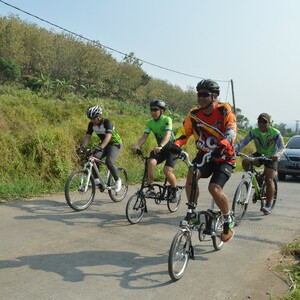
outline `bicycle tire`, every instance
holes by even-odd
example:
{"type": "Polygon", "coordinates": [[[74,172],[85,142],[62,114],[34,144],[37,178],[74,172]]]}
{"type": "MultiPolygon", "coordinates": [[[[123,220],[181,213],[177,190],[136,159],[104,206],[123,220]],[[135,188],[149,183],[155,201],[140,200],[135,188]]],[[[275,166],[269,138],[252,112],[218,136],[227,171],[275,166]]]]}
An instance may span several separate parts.
{"type": "MultiPolygon", "coordinates": [[[[120,167],[117,167],[118,175],[121,178],[122,182],[122,186],[120,191],[118,192],[117,192],[113,189],[108,190],[109,196],[113,202],[120,202],[126,197],[128,190],[128,177],[127,172],[124,168],[120,167]]],[[[113,186],[115,182],[113,176],[112,178],[112,174],[110,174],[108,181],[108,186],[113,186]]]]}
{"type": "MultiPolygon", "coordinates": [[[[273,210],[276,204],[278,191],[278,186],[277,179],[275,178],[273,178],[274,186],[274,193],[272,203],[271,209],[273,210]]],[[[261,209],[265,206],[266,202],[266,182],[264,181],[261,188],[261,209]]]]}
{"type": "Polygon", "coordinates": [[[127,219],[131,224],[135,224],[139,222],[143,217],[145,212],[146,206],[146,202],[145,198],[140,195],[138,194],[140,193],[135,193],[135,194],[131,196],[128,200],[126,207],[126,215],[127,219]]]}
{"type": "Polygon", "coordinates": [[[183,276],[188,264],[192,247],[191,242],[191,235],[189,231],[180,230],[180,231],[176,233],[175,237],[174,237],[170,248],[168,260],[168,268],[169,274],[172,280],[175,281],[179,280],[183,276]]]}
{"type": "Polygon", "coordinates": [[[216,234],[212,236],[212,240],[214,248],[214,249],[218,251],[219,250],[223,247],[224,242],[221,239],[221,234],[223,231],[223,223],[224,225],[223,216],[221,215],[217,217],[214,223],[213,230],[215,233],[216,234]]]}
{"type": "Polygon", "coordinates": [[[65,197],[67,202],[70,207],[76,211],[81,211],[87,209],[92,203],[94,199],[95,195],[95,185],[92,175],[88,183],[87,183],[88,171],[86,170],[78,170],[71,174],[68,178],[65,185],[65,197]],[[85,190],[85,185],[87,185],[87,189],[85,190]]]}
{"type": "Polygon", "coordinates": [[[198,230],[198,238],[200,242],[205,240],[206,234],[205,235],[204,231],[206,227],[206,223],[205,222],[201,222],[198,230]]]}
{"type": "Polygon", "coordinates": [[[248,207],[248,203],[244,203],[248,200],[246,199],[249,187],[249,181],[247,180],[242,180],[239,184],[235,192],[232,205],[232,211],[236,221],[236,225],[239,225],[244,217],[248,207]]]}
{"type": "Polygon", "coordinates": [[[167,206],[169,211],[172,212],[172,213],[177,211],[180,205],[181,200],[182,188],[180,191],[180,195],[178,200],[175,202],[171,202],[170,199],[167,199],[167,206]]]}

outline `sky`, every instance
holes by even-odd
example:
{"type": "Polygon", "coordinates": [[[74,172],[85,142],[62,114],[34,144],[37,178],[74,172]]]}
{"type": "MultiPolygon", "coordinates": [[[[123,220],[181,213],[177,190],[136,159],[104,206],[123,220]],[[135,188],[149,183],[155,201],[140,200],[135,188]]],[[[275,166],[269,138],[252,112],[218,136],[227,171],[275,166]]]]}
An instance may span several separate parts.
{"type": "MultiPolygon", "coordinates": [[[[168,81],[171,84],[180,86],[184,90],[197,85],[201,78],[210,78],[219,82],[221,89],[220,100],[233,104],[231,85],[232,79],[234,90],[235,104],[254,126],[259,114],[263,112],[269,113],[276,124],[285,123],[289,127],[295,126],[296,120],[300,120],[300,0],[294,0],[167,0],[75,0],[59,0],[44,1],[38,0],[2,0],[8,3],[49,22],[92,40],[96,40],[104,46],[115,50],[107,50],[120,62],[124,56],[117,52],[128,53],[133,52],[135,57],[144,61],[142,68],[151,77],[168,81]]],[[[0,0],[0,16],[18,15],[20,19],[61,34],[62,30],[5,4],[0,0]]]]}

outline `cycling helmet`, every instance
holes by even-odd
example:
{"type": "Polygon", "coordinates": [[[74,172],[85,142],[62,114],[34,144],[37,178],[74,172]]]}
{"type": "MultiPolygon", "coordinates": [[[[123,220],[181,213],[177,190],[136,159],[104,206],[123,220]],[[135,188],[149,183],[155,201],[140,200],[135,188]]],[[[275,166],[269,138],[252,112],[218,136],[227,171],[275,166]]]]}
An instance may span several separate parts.
{"type": "Polygon", "coordinates": [[[214,81],[210,79],[204,79],[198,83],[196,88],[198,92],[201,89],[206,89],[213,93],[217,94],[218,96],[220,93],[220,88],[217,82],[214,81]]]}
{"type": "Polygon", "coordinates": [[[87,113],[87,117],[90,119],[94,119],[100,116],[101,114],[102,116],[102,109],[97,105],[98,106],[94,106],[88,109],[87,113]]]}
{"type": "Polygon", "coordinates": [[[166,109],[166,105],[164,101],[157,99],[153,100],[150,102],[150,107],[156,106],[164,110],[166,109]]]}

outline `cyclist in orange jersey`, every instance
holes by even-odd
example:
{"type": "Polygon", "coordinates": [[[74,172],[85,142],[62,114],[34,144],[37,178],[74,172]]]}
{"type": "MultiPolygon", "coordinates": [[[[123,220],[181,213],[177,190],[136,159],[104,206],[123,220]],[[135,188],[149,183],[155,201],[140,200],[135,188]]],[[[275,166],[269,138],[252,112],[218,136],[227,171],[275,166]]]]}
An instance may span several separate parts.
{"type": "MultiPolygon", "coordinates": [[[[190,112],[186,117],[184,121],[183,126],[178,132],[172,147],[173,153],[180,153],[182,147],[193,134],[198,152],[192,163],[201,163],[204,154],[211,151],[212,159],[201,167],[198,171],[197,179],[211,177],[208,188],[216,203],[222,212],[225,218],[223,230],[221,237],[222,241],[227,242],[234,236],[234,219],[231,214],[229,201],[223,190],[223,187],[230,177],[232,170],[235,166],[235,156],[233,148],[237,132],[235,113],[234,115],[229,104],[218,102],[218,97],[220,93],[220,88],[216,81],[208,79],[204,79],[197,84],[197,97],[199,106],[192,108],[190,112]]],[[[187,176],[186,185],[186,192],[188,200],[191,192],[192,173],[190,169],[187,176]]],[[[194,201],[196,207],[199,194],[198,184],[196,194],[194,201]]]]}

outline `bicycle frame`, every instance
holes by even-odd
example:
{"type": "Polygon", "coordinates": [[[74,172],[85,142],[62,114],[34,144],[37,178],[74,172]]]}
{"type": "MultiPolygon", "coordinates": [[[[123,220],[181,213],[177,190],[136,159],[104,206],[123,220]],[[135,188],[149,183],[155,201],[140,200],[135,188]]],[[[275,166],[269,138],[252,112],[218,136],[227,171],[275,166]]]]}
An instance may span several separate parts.
{"type": "MultiPolygon", "coordinates": [[[[260,176],[264,176],[264,174],[256,170],[254,163],[256,160],[260,160],[267,161],[271,159],[264,156],[256,157],[250,157],[246,154],[237,152],[237,156],[242,156],[250,160],[249,170],[244,172],[241,180],[236,189],[234,197],[232,203],[232,210],[234,214],[236,221],[236,226],[240,223],[244,216],[247,210],[253,188],[255,189],[252,201],[254,203],[260,200],[261,207],[260,209],[262,212],[267,199],[266,192],[266,181],[265,183],[264,178],[260,185],[257,178],[260,176]]],[[[273,178],[274,186],[274,193],[272,203],[272,210],[274,207],[276,202],[277,196],[277,183],[276,178],[273,178]]]]}
{"type": "Polygon", "coordinates": [[[258,197],[260,193],[260,188],[256,178],[256,175],[259,173],[254,169],[253,165],[251,165],[250,170],[243,173],[242,180],[247,181],[249,185],[248,191],[246,196],[246,200],[245,203],[249,203],[250,196],[252,191],[252,187],[254,187],[255,193],[257,196],[258,197]]]}
{"type": "MultiPolygon", "coordinates": [[[[146,198],[144,193],[143,190],[148,187],[147,180],[148,162],[150,158],[151,157],[146,157],[140,149],[138,149],[136,153],[140,155],[144,161],[144,170],[143,177],[140,189],[139,189],[138,193],[146,198]]],[[[161,197],[157,198],[158,197],[146,197],[155,199],[156,202],[161,202],[159,201],[164,200],[169,196],[167,193],[166,197],[162,197],[162,196],[164,196],[169,187],[167,184],[167,179],[166,176],[163,184],[156,183],[152,185],[157,188],[159,189],[159,193],[158,193],[161,197]]]]}
{"type": "MultiPolygon", "coordinates": [[[[91,155],[88,159],[88,160],[84,165],[83,170],[87,170],[88,172],[88,180],[86,184],[87,185],[92,174],[92,169],[94,168],[95,171],[98,176],[99,182],[100,180],[100,185],[102,189],[112,190],[113,188],[114,187],[110,186],[107,185],[109,176],[110,176],[110,170],[108,169],[106,170],[106,174],[104,180],[103,178],[96,163],[96,162],[101,164],[104,165],[106,164],[103,161],[96,158],[91,155]]],[[[87,187],[88,186],[84,187],[87,188],[87,187]]]]}

